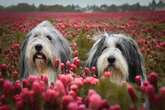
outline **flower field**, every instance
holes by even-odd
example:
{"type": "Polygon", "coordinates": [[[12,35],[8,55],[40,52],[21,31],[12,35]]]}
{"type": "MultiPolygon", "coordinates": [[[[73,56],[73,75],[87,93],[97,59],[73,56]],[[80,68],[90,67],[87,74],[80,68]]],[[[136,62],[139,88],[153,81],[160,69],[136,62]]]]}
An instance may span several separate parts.
{"type": "MultiPolygon", "coordinates": [[[[139,12],[124,12],[98,13],[54,13],[44,12],[40,13],[36,12],[30,13],[0,12],[0,110],[148,110],[147,108],[154,110],[165,110],[165,11],[155,11],[151,12],[145,11],[139,12]],[[19,64],[20,46],[27,33],[34,27],[43,20],[49,20],[55,25],[70,42],[73,52],[74,57],[72,62],[67,62],[68,74],[59,74],[57,80],[49,86],[48,85],[47,77],[43,76],[30,76],[22,81],[19,80],[19,64]],[[93,35],[101,31],[122,32],[131,35],[137,42],[144,57],[146,72],[148,80],[142,84],[140,75],[135,77],[136,84],[132,84],[125,82],[121,86],[112,83],[109,79],[111,75],[111,72],[105,72],[101,78],[99,79],[94,76],[96,69],[95,67],[89,68],[85,67],[85,61],[87,58],[87,54],[93,43],[92,39],[93,35]]],[[[58,64],[62,67],[63,67],[63,64],[58,64]]]]}

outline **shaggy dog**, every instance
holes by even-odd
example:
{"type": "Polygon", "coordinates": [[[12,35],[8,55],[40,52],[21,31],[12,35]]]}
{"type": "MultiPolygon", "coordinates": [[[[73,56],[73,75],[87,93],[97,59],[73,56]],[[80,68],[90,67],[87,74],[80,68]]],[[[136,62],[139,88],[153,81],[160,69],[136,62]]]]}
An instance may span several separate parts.
{"type": "Polygon", "coordinates": [[[49,83],[54,81],[56,79],[57,71],[60,71],[60,66],[58,66],[58,69],[54,67],[54,61],[57,59],[59,59],[59,61],[64,63],[64,65],[67,60],[70,60],[72,51],[68,42],[56,28],[48,21],[43,21],[30,31],[27,35],[21,47],[21,57],[20,61],[21,69],[21,78],[25,78],[30,74],[47,75],[48,77],[48,81],[49,83]]]}
{"type": "Polygon", "coordinates": [[[98,38],[97,39],[90,51],[89,54],[89,56],[87,60],[87,66],[89,67],[96,66],[97,70],[97,76],[99,77],[106,71],[111,71],[112,73],[112,77],[110,78],[113,82],[120,83],[124,81],[128,81],[132,82],[136,81],[134,79],[136,75],[141,75],[143,79],[145,79],[145,75],[144,66],[142,55],[136,43],[132,38],[127,35],[118,33],[102,33],[94,37],[98,38]]]}

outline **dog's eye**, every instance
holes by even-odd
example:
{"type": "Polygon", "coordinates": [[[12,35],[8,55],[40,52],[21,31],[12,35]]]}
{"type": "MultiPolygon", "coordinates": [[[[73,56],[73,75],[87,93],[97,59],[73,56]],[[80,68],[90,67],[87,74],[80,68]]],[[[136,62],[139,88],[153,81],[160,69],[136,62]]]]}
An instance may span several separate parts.
{"type": "Polygon", "coordinates": [[[102,49],[105,50],[107,47],[106,46],[102,49]]]}
{"type": "Polygon", "coordinates": [[[39,35],[35,34],[34,37],[37,37],[39,35]]]}
{"type": "Polygon", "coordinates": [[[50,40],[52,40],[52,39],[49,35],[45,36],[50,40]]]}
{"type": "Polygon", "coordinates": [[[122,48],[120,44],[116,44],[116,47],[121,50],[122,50],[122,48]]]}

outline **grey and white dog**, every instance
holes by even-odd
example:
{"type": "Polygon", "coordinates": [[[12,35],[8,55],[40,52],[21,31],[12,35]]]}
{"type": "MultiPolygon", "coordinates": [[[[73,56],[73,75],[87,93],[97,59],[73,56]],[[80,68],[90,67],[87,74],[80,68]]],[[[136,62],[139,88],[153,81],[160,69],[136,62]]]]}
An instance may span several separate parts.
{"type": "Polygon", "coordinates": [[[145,76],[144,63],[142,55],[136,43],[132,38],[127,35],[119,33],[108,33],[104,32],[94,37],[97,38],[97,39],[90,51],[89,54],[89,56],[87,60],[87,66],[89,67],[96,66],[97,70],[97,76],[99,77],[106,71],[111,71],[112,73],[112,77],[110,78],[113,82],[120,83],[124,81],[128,81],[132,82],[136,81],[134,79],[137,74],[141,75],[144,80],[145,78],[145,76]]]}
{"type": "Polygon", "coordinates": [[[72,51],[68,42],[58,30],[48,21],[43,21],[30,31],[27,35],[21,47],[21,58],[20,60],[21,78],[26,78],[29,74],[33,74],[44,75],[44,74],[48,76],[48,81],[49,83],[54,81],[56,79],[57,71],[60,71],[60,66],[58,66],[58,69],[53,66],[55,59],[59,59],[59,61],[65,63],[66,61],[71,59],[71,57],[72,51]]]}

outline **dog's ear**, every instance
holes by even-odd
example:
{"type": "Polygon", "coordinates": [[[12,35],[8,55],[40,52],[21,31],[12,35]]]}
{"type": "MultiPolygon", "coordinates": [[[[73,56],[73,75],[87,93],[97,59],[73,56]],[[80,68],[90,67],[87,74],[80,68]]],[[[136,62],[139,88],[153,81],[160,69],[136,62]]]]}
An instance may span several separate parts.
{"type": "Polygon", "coordinates": [[[26,78],[28,75],[28,70],[27,72],[28,68],[27,70],[28,66],[27,68],[27,62],[25,57],[27,44],[28,42],[28,40],[31,35],[31,33],[28,33],[25,38],[25,39],[22,44],[21,47],[20,60],[20,75],[21,79],[24,78],[26,78]]]}
{"type": "Polygon", "coordinates": [[[67,63],[65,62],[69,60],[70,62],[72,55],[72,51],[70,47],[69,43],[66,39],[62,39],[59,37],[60,46],[61,50],[60,48],[60,54],[61,60],[63,63],[67,63]]]}
{"type": "Polygon", "coordinates": [[[104,36],[102,37],[96,41],[96,42],[91,49],[89,53],[89,56],[87,60],[86,65],[88,67],[96,66],[97,64],[97,60],[99,56],[100,56],[102,52],[102,48],[104,44],[105,40],[106,37],[104,36]]]}
{"type": "Polygon", "coordinates": [[[127,56],[126,58],[128,62],[129,72],[129,80],[132,82],[136,81],[135,80],[135,76],[137,75],[141,75],[144,81],[146,79],[144,67],[144,60],[142,55],[137,44],[132,38],[128,38],[128,39],[124,41],[126,48],[125,47],[127,56]]]}

